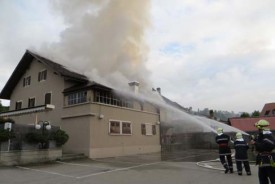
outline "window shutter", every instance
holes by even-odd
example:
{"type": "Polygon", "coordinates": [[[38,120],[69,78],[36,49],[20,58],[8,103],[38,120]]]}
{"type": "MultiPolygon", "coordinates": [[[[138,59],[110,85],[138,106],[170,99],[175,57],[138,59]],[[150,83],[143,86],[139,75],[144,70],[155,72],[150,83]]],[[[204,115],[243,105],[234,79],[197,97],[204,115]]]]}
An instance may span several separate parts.
{"type": "Polygon", "coordinates": [[[51,93],[46,93],[45,96],[45,104],[51,104],[51,93]]]}
{"type": "Polygon", "coordinates": [[[40,81],[41,77],[41,72],[39,72],[38,75],[38,81],[40,81]]]}
{"type": "Polygon", "coordinates": [[[47,78],[47,70],[45,70],[45,81],[47,78]]]}
{"type": "Polygon", "coordinates": [[[146,135],[146,128],[145,124],[141,124],[141,133],[142,135],[146,135]]]}

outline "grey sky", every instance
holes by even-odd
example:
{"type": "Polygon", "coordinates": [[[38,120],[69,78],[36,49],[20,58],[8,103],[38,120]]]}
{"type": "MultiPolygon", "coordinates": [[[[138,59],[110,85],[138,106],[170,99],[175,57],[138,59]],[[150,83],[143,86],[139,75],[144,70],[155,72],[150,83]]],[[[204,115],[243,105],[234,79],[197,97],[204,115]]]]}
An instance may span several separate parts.
{"type": "MultiPolygon", "coordinates": [[[[241,1],[237,0],[226,1],[220,0],[215,1],[203,0],[170,0],[151,0],[149,21],[151,25],[146,27],[145,40],[148,46],[147,55],[148,60],[144,63],[147,68],[149,80],[153,87],[162,87],[162,94],[186,107],[191,107],[195,110],[207,107],[213,109],[233,111],[237,112],[242,111],[250,112],[261,109],[265,103],[275,102],[275,74],[275,62],[273,61],[275,53],[275,0],[245,0],[241,1]]],[[[39,49],[47,43],[52,43],[60,40],[59,35],[66,27],[61,16],[45,1],[28,0],[24,1],[14,0],[0,0],[0,65],[0,89],[2,89],[26,49],[33,48],[39,49]]]]}

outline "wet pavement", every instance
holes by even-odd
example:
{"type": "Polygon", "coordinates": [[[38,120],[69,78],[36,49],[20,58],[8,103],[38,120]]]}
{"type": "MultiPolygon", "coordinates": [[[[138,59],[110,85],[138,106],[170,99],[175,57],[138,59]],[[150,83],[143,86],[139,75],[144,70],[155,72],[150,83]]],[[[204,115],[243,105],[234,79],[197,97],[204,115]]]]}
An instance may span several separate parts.
{"type": "Polygon", "coordinates": [[[172,152],[145,154],[120,157],[116,157],[100,159],[84,159],[68,161],[63,162],[59,161],[44,164],[23,166],[7,167],[0,167],[0,184],[14,184],[18,183],[23,184],[51,184],[55,183],[59,184],[84,184],[88,183],[99,184],[129,183],[134,184],[164,184],[168,183],[201,184],[207,184],[220,183],[225,184],[240,183],[247,184],[258,183],[257,174],[257,167],[251,164],[252,176],[239,176],[235,173],[231,174],[225,174],[221,165],[217,159],[218,155],[217,151],[213,150],[187,150],[171,153],[172,152]]]}

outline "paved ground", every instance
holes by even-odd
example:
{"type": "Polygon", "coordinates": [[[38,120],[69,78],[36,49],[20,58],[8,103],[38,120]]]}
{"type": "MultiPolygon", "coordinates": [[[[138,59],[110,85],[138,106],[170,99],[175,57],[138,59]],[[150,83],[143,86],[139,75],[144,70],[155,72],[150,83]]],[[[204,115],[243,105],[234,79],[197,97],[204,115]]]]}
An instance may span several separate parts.
{"type": "Polygon", "coordinates": [[[100,159],[93,160],[89,159],[85,159],[62,162],[54,162],[45,164],[9,167],[0,167],[0,183],[3,184],[73,184],[122,184],[126,183],[135,184],[206,184],[213,184],[217,183],[222,184],[251,184],[258,183],[257,174],[257,167],[251,164],[252,176],[242,175],[244,176],[239,176],[235,173],[231,174],[224,174],[221,164],[216,160],[218,154],[214,151],[204,150],[188,150],[183,152],[160,154],[156,153],[131,156],[100,159]]]}

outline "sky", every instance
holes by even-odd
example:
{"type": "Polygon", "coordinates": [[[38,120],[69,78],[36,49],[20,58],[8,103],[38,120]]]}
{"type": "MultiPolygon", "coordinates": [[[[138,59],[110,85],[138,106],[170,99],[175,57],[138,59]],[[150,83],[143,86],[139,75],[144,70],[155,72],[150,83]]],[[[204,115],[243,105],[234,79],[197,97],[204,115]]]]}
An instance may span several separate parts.
{"type": "MultiPolygon", "coordinates": [[[[50,55],[56,50],[66,52],[65,45],[75,40],[71,38],[73,31],[77,31],[80,36],[91,33],[93,40],[101,33],[105,36],[113,33],[101,24],[102,20],[116,21],[122,19],[116,29],[121,29],[114,35],[118,39],[110,45],[124,43],[127,35],[127,45],[137,51],[145,51],[141,54],[127,55],[123,58],[138,59],[143,60],[136,70],[129,70],[137,75],[119,75],[121,79],[144,75],[150,81],[148,85],[154,88],[160,87],[163,95],[185,107],[191,107],[195,110],[207,108],[211,109],[238,112],[251,112],[262,109],[265,103],[275,102],[275,61],[273,61],[275,54],[275,1],[271,0],[229,0],[151,0],[149,7],[144,0],[132,0],[127,6],[113,7],[112,3],[106,0],[110,5],[101,5],[105,11],[96,10],[92,13],[85,9],[88,1],[82,0],[82,6],[75,0],[68,2],[57,0],[40,1],[34,0],[0,0],[0,90],[2,89],[27,48],[40,51],[44,54],[50,55]],[[90,27],[83,23],[82,18],[88,20],[96,19],[90,27]],[[111,20],[108,10],[116,12],[111,20]],[[54,2],[59,2],[64,8],[59,7],[54,2]],[[91,29],[95,24],[99,30],[91,29]],[[83,16],[83,9],[89,16],[83,16]],[[124,20],[128,15],[133,18],[124,20]],[[86,31],[82,32],[85,27],[91,32],[86,31]],[[141,26],[136,26],[137,21],[141,26]]],[[[125,50],[110,50],[108,43],[99,45],[97,49],[107,49],[115,58],[122,58],[115,51],[122,53],[125,50]]],[[[74,54],[75,61],[88,59],[74,54]]],[[[100,56],[95,57],[102,62],[107,58],[100,56]]],[[[123,64],[125,71],[132,66],[123,64]]],[[[91,78],[100,77],[92,73],[91,78]]],[[[107,68],[99,68],[97,73],[107,68]]],[[[96,3],[103,2],[98,0],[92,0],[96,3]]],[[[4,105],[9,101],[1,100],[4,105]]],[[[121,64],[117,60],[114,65],[121,64]]],[[[98,65],[88,65],[93,68],[98,65]]],[[[115,0],[122,2],[126,0],[115,0]]]]}

